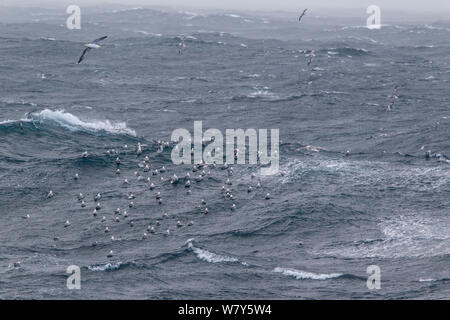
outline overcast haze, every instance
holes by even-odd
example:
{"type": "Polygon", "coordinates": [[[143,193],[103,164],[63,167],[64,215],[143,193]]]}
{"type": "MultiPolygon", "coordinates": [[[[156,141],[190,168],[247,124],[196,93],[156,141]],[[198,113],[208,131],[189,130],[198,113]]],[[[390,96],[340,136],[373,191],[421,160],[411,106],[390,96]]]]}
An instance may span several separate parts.
{"type": "Polygon", "coordinates": [[[369,5],[374,4],[380,6],[383,11],[400,11],[418,14],[433,14],[443,18],[447,17],[450,12],[450,1],[440,0],[375,0],[341,0],[337,1],[329,0],[309,0],[305,1],[293,0],[229,0],[225,1],[215,0],[69,0],[42,0],[38,1],[28,0],[1,0],[2,5],[11,6],[31,6],[35,7],[44,6],[66,6],[69,4],[88,5],[103,4],[118,4],[136,6],[162,6],[180,8],[190,8],[239,10],[268,11],[297,11],[302,8],[306,7],[330,11],[332,8],[341,9],[336,11],[342,14],[343,9],[350,9],[349,14],[354,11],[364,10],[369,5]]]}

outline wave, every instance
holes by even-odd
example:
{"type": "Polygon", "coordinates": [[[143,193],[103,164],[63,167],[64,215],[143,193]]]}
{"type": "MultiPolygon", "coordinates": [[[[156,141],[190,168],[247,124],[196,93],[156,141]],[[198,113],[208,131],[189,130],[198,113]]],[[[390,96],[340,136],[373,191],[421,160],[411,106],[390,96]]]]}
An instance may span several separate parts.
{"type": "Polygon", "coordinates": [[[421,278],[420,277],[419,282],[433,282],[437,281],[437,279],[429,278],[423,279],[425,278],[421,278]]]}
{"type": "Polygon", "coordinates": [[[135,30],[132,32],[140,34],[147,35],[155,37],[161,37],[164,36],[160,33],[156,33],[148,32],[144,30],[135,30]]]}
{"type": "Polygon", "coordinates": [[[318,274],[310,272],[299,270],[287,268],[276,267],[273,271],[284,275],[293,277],[297,279],[298,280],[326,280],[343,276],[344,275],[340,273],[322,274],[318,274]]]}
{"type": "Polygon", "coordinates": [[[109,271],[116,270],[120,268],[122,264],[122,262],[118,261],[120,262],[109,263],[102,265],[96,265],[88,266],[87,268],[92,271],[109,271]]]}
{"type": "Polygon", "coordinates": [[[17,100],[6,98],[0,98],[0,102],[1,104],[12,105],[19,105],[24,106],[37,107],[37,104],[35,103],[22,100],[17,100]]]}
{"type": "Polygon", "coordinates": [[[232,97],[231,100],[236,101],[258,100],[269,101],[273,101],[278,100],[281,98],[279,96],[270,91],[270,88],[257,86],[258,87],[253,87],[254,91],[248,94],[244,95],[237,95],[232,97]]]}
{"type": "Polygon", "coordinates": [[[4,120],[0,121],[0,125],[10,124],[20,122],[16,120],[12,120],[8,119],[9,120],[4,120]]]}
{"type": "Polygon", "coordinates": [[[321,49],[319,52],[323,54],[329,55],[346,56],[364,56],[370,54],[370,51],[364,48],[344,47],[340,47],[336,48],[331,48],[321,49]]]}
{"type": "Polygon", "coordinates": [[[37,121],[41,123],[51,123],[63,127],[72,131],[104,132],[107,132],[113,134],[126,134],[135,137],[136,135],[135,130],[128,128],[125,122],[112,122],[108,120],[100,120],[84,121],[74,115],[63,110],[58,110],[54,111],[49,109],[44,109],[44,110],[27,114],[25,119],[21,120],[32,120],[33,122],[37,121]]]}
{"type": "Polygon", "coordinates": [[[427,257],[444,256],[450,253],[449,247],[450,239],[448,232],[448,218],[445,216],[440,217],[436,214],[431,218],[422,217],[420,212],[415,214],[401,215],[384,219],[378,225],[380,232],[384,235],[382,239],[378,239],[371,241],[360,241],[336,246],[330,249],[321,250],[318,254],[329,256],[347,258],[402,258],[409,257],[420,258],[427,257]]]}
{"type": "Polygon", "coordinates": [[[192,250],[199,259],[210,263],[220,263],[225,262],[238,263],[240,262],[237,258],[226,256],[221,255],[202,249],[196,247],[192,244],[192,240],[188,240],[187,244],[189,249],[192,250]]]}

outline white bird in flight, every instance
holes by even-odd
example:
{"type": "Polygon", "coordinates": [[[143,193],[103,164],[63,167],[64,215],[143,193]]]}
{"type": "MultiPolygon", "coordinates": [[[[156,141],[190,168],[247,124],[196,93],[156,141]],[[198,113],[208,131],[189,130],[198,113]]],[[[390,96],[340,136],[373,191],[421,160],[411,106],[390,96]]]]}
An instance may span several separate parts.
{"type": "Polygon", "coordinates": [[[91,43],[90,43],[83,45],[86,47],[83,52],[78,61],[78,64],[82,62],[84,60],[85,56],[90,49],[97,49],[101,47],[98,43],[103,40],[107,38],[107,36],[104,36],[95,40],[91,43]]]}

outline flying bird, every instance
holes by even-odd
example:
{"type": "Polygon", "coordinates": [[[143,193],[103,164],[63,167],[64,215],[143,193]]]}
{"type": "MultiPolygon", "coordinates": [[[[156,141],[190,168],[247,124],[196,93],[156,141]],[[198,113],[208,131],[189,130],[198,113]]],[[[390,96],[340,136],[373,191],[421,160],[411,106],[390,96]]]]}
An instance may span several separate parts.
{"type": "Polygon", "coordinates": [[[307,65],[309,66],[312,62],[314,55],[315,57],[314,50],[312,50],[308,57],[308,60],[307,65]]]}
{"type": "Polygon", "coordinates": [[[103,36],[103,37],[97,39],[90,43],[83,45],[87,48],[85,48],[77,63],[81,63],[84,59],[87,53],[90,49],[97,49],[101,47],[98,43],[103,40],[107,38],[107,36],[103,36]]]}
{"type": "Polygon", "coordinates": [[[392,95],[388,97],[389,104],[386,111],[390,111],[392,110],[396,99],[398,99],[398,87],[396,86],[393,91],[392,95]]]}
{"type": "Polygon", "coordinates": [[[299,21],[301,21],[301,20],[306,13],[306,11],[309,9],[304,9],[300,16],[299,17],[299,21]]]}

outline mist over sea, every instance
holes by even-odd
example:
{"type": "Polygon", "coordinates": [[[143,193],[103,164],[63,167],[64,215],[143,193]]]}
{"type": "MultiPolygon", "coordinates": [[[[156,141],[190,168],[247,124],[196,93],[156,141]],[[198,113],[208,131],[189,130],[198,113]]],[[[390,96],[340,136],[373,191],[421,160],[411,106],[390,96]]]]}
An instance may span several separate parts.
{"type": "Polygon", "coordinates": [[[299,24],[296,13],[199,12],[158,9],[98,7],[82,9],[82,30],[68,30],[65,10],[1,8],[0,19],[0,298],[58,299],[450,299],[450,108],[450,23],[443,22],[384,24],[380,30],[367,30],[363,11],[360,18],[334,18],[309,12],[299,24]],[[192,165],[173,165],[170,145],[159,152],[156,140],[169,141],[173,130],[184,127],[192,133],[195,120],[203,120],[203,129],[280,129],[280,174],[260,176],[260,165],[233,165],[233,175],[220,166],[191,171],[192,165]],[[72,264],[81,267],[81,290],[66,289],[66,268],[72,264]],[[366,285],[368,265],[378,265],[381,270],[381,290],[369,290],[366,285]],[[85,43],[108,34],[99,50],[91,50],[81,64],[76,64],[85,43]],[[389,97],[396,85],[399,89],[393,111],[386,112],[389,97]],[[95,194],[101,193],[101,209],[93,216],[95,194]],[[115,151],[121,159],[120,174],[116,174],[115,151]],[[229,188],[234,200],[226,199],[222,186],[229,188]],[[183,187],[190,172],[191,194],[183,187]],[[180,56],[177,48],[182,37],[186,46],[180,56]],[[150,170],[142,166],[143,157],[149,156],[150,170]],[[169,182],[174,173],[181,179],[177,185],[169,182]],[[141,143],[143,154],[136,156],[136,144],[141,143]],[[162,205],[155,200],[155,192],[161,192],[162,205]],[[204,170],[205,174],[199,183],[193,179],[204,170]],[[308,56],[313,49],[315,56],[308,67],[308,56]],[[79,193],[83,193],[86,207],[82,208],[79,193]],[[166,171],[152,174],[164,166],[166,171]],[[51,189],[55,197],[46,198],[51,189]]]}

